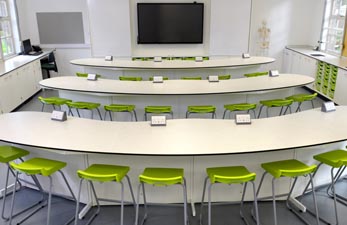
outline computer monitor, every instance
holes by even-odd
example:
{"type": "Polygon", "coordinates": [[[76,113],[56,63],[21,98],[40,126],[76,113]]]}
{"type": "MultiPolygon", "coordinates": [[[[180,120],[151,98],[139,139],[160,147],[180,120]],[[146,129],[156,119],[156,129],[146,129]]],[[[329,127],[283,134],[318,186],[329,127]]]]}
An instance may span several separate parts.
{"type": "Polygon", "coordinates": [[[27,39],[22,41],[23,49],[23,53],[26,54],[30,54],[28,53],[32,51],[32,46],[30,40],[31,39],[27,39]]]}

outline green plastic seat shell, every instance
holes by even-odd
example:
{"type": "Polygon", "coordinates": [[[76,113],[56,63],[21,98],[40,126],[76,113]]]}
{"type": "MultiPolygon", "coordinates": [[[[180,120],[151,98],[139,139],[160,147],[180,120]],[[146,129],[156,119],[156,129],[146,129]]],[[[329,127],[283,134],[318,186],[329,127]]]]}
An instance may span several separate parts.
{"type": "Polygon", "coordinates": [[[316,165],[309,166],[295,159],[289,159],[291,160],[286,160],[270,162],[261,164],[261,167],[266,171],[276,178],[278,178],[282,176],[290,177],[294,177],[304,175],[311,173],[315,171],[317,167],[316,165]]]}
{"type": "Polygon", "coordinates": [[[29,152],[23,149],[17,147],[5,145],[4,146],[0,146],[0,162],[3,163],[7,163],[16,159],[23,157],[30,154],[29,153],[29,152]]]}
{"type": "Polygon", "coordinates": [[[318,161],[328,165],[335,168],[338,168],[342,166],[346,166],[347,164],[347,151],[343,150],[334,150],[327,152],[316,155],[313,156],[314,159],[318,161]]]}
{"type": "Polygon", "coordinates": [[[125,166],[114,165],[98,164],[93,164],[84,170],[78,170],[77,173],[80,178],[96,181],[103,182],[115,181],[120,182],[129,171],[131,167],[125,166]]]}
{"type": "Polygon", "coordinates": [[[145,168],[142,174],[139,175],[139,181],[142,182],[158,186],[172,185],[177,184],[183,184],[184,182],[184,169],[180,168],[145,168]]]}
{"type": "Polygon", "coordinates": [[[230,184],[233,183],[244,183],[250,181],[254,181],[256,177],[256,174],[254,173],[249,172],[247,168],[243,166],[230,166],[226,167],[217,167],[207,168],[206,171],[210,180],[211,183],[217,183],[215,182],[222,183],[230,184]]]}
{"type": "Polygon", "coordinates": [[[65,162],[54,160],[43,158],[32,158],[28,160],[21,163],[17,164],[13,162],[10,162],[10,166],[14,169],[30,175],[33,175],[40,174],[44,176],[49,176],[59,170],[63,168],[67,165],[65,162]]]}

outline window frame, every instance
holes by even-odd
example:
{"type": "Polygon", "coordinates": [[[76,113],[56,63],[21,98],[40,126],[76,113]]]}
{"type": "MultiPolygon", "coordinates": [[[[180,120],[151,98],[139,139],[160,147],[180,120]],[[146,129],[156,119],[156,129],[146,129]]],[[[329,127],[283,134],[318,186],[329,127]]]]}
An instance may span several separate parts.
{"type": "Polygon", "coordinates": [[[330,54],[339,56],[344,54],[345,50],[344,46],[346,42],[346,20],[347,16],[346,12],[347,8],[347,2],[344,3],[345,8],[344,11],[344,15],[341,14],[341,9],[343,9],[340,4],[339,8],[334,7],[338,1],[347,1],[345,0],[327,0],[325,4],[325,10],[324,15],[321,32],[321,41],[320,46],[321,50],[325,52],[330,54]],[[344,26],[341,28],[336,27],[337,24],[344,26]],[[338,14],[334,14],[334,10],[338,10],[338,14]],[[335,26],[332,25],[335,24],[335,26]]]}
{"type": "Polygon", "coordinates": [[[6,12],[7,16],[5,17],[1,17],[0,15],[0,23],[5,22],[8,24],[8,35],[1,37],[0,35],[0,58],[1,60],[5,60],[12,57],[16,55],[16,44],[15,40],[14,27],[18,27],[18,25],[14,26],[13,23],[16,22],[17,24],[17,18],[12,18],[17,16],[15,15],[13,15],[13,10],[10,9],[11,5],[9,1],[10,0],[0,0],[0,4],[2,2],[4,2],[6,6],[6,12]],[[8,48],[9,46],[12,51],[8,54],[2,50],[5,48],[3,46],[3,40],[7,42],[7,47],[8,48]],[[10,40],[9,42],[6,40],[10,40]],[[10,44],[8,44],[9,43],[10,41],[10,44]]]}

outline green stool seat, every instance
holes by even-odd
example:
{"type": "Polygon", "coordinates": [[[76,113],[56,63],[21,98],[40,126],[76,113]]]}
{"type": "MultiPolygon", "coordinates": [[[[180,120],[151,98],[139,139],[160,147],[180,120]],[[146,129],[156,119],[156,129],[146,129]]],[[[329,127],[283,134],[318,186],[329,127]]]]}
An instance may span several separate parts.
{"type": "Polygon", "coordinates": [[[288,99],[272,99],[270,100],[264,100],[260,101],[261,106],[259,111],[258,118],[260,118],[261,113],[264,106],[267,107],[266,113],[267,117],[269,116],[268,109],[274,107],[281,107],[281,109],[279,115],[280,116],[282,115],[282,111],[284,116],[289,108],[289,110],[291,114],[291,110],[290,106],[292,105],[293,101],[294,100],[288,99]],[[286,107],[286,108],[283,112],[284,107],[286,107]]]}
{"type": "Polygon", "coordinates": [[[145,169],[141,175],[139,175],[139,181],[142,182],[149,184],[160,186],[170,185],[177,184],[183,184],[184,182],[184,170],[179,168],[145,168],[145,169]]]}
{"type": "MultiPolygon", "coordinates": [[[[65,162],[54,160],[43,158],[32,158],[28,160],[17,164],[11,161],[10,164],[11,168],[16,171],[16,180],[15,185],[12,196],[11,215],[9,220],[9,224],[11,224],[13,216],[13,212],[15,199],[16,189],[16,184],[19,178],[19,172],[31,176],[40,175],[49,178],[49,182],[48,201],[43,201],[42,206],[33,212],[28,214],[28,215],[24,220],[25,220],[41,209],[48,204],[47,215],[47,220],[46,225],[50,225],[50,220],[52,196],[52,192],[53,184],[51,175],[57,172],[60,173],[71,194],[73,200],[76,201],[76,199],[68,182],[64,174],[61,170],[63,168],[67,165],[65,162]]],[[[46,194],[41,187],[42,186],[38,186],[42,194],[46,194]]],[[[67,223],[71,222],[73,219],[72,217],[67,223]]]]}
{"type": "Polygon", "coordinates": [[[132,117],[134,114],[135,120],[136,121],[137,121],[137,117],[135,109],[135,105],[131,105],[117,104],[109,104],[111,105],[106,105],[104,106],[105,112],[105,118],[104,118],[106,121],[106,113],[109,112],[110,119],[112,122],[112,112],[127,112],[131,114],[132,117]]]}
{"type": "Polygon", "coordinates": [[[91,118],[93,118],[93,110],[96,109],[99,115],[101,121],[102,119],[101,114],[99,108],[101,104],[100,103],[88,102],[67,102],[66,104],[68,105],[69,109],[69,115],[71,114],[73,117],[72,109],[76,109],[78,116],[81,117],[79,111],[80,110],[90,110],[92,113],[91,118]]]}
{"type": "Polygon", "coordinates": [[[120,182],[129,171],[131,167],[125,166],[112,165],[100,164],[93,164],[86,169],[84,170],[78,170],[77,173],[80,178],[86,179],[94,181],[104,182],[108,182],[113,181],[120,182]]]}
{"type": "Polygon", "coordinates": [[[140,224],[143,224],[147,217],[147,203],[145,191],[144,184],[147,184],[159,187],[165,186],[164,187],[172,185],[178,185],[182,186],[183,190],[184,210],[184,225],[189,225],[187,210],[187,198],[186,181],[184,177],[184,169],[178,168],[145,168],[142,174],[139,175],[139,180],[140,184],[138,185],[137,198],[137,203],[135,221],[135,225],[138,224],[139,213],[139,209],[141,190],[141,186],[142,188],[143,199],[144,205],[144,209],[145,211],[143,220],[140,224]]]}
{"type": "Polygon", "coordinates": [[[335,168],[338,168],[343,166],[347,166],[347,151],[343,150],[335,150],[331,151],[323,153],[313,156],[314,159],[320,162],[335,168]]]}
{"type": "Polygon", "coordinates": [[[25,173],[31,175],[36,175],[49,176],[54,173],[65,167],[67,164],[64,162],[53,160],[42,158],[33,158],[19,164],[13,163],[15,162],[10,162],[10,166],[14,169],[23,173],[25,173]]]}
{"type": "Polygon", "coordinates": [[[201,205],[200,214],[200,224],[202,224],[202,216],[204,204],[204,199],[207,185],[207,181],[209,181],[208,192],[208,225],[212,225],[211,212],[211,198],[212,194],[211,190],[213,185],[219,183],[231,185],[229,184],[243,184],[243,190],[242,194],[241,203],[240,215],[247,225],[249,224],[244,215],[244,198],[246,191],[248,181],[251,182],[253,186],[254,206],[256,214],[255,216],[257,225],[259,225],[258,207],[257,203],[256,190],[254,182],[256,177],[256,173],[251,173],[246,167],[242,166],[228,166],[226,167],[214,167],[206,169],[207,176],[205,179],[203,190],[201,205]]]}
{"type": "Polygon", "coordinates": [[[231,79],[231,75],[218,75],[218,79],[221,80],[227,80],[231,79]]]}
{"type": "Polygon", "coordinates": [[[312,107],[313,108],[314,108],[314,104],[313,101],[317,96],[318,94],[316,93],[312,93],[314,94],[298,94],[290,96],[285,99],[288,99],[293,100],[293,101],[298,103],[298,108],[297,106],[296,112],[301,111],[301,106],[303,102],[307,101],[311,101],[312,107]]]}
{"type": "Polygon", "coordinates": [[[42,107],[41,111],[43,111],[45,105],[52,105],[53,109],[56,110],[55,106],[59,106],[60,109],[61,107],[61,106],[68,103],[68,102],[72,102],[72,100],[64,98],[56,97],[47,97],[47,98],[39,96],[38,98],[41,103],[42,103],[42,107]]]}
{"type": "Polygon", "coordinates": [[[144,109],[145,113],[144,115],[146,122],[147,120],[147,115],[150,114],[170,114],[172,119],[173,117],[172,106],[146,106],[144,109]]]}
{"type": "Polygon", "coordinates": [[[254,72],[256,73],[252,73],[244,74],[245,77],[255,77],[268,75],[268,72],[254,72]]]}
{"type": "Polygon", "coordinates": [[[230,166],[228,167],[217,167],[207,168],[206,171],[211,183],[223,183],[227,184],[238,183],[242,183],[250,181],[255,180],[257,174],[249,172],[247,168],[243,166],[230,166]]]}
{"type": "Polygon", "coordinates": [[[300,161],[291,159],[292,160],[285,160],[266,163],[261,164],[261,167],[270,174],[274,177],[277,178],[284,176],[287,177],[294,177],[306,175],[315,171],[317,167],[316,165],[308,166],[300,161]]]}
{"type": "Polygon", "coordinates": [[[86,224],[90,224],[93,220],[100,212],[100,206],[99,201],[121,202],[120,225],[123,225],[124,215],[124,189],[123,178],[125,177],[127,180],[132,198],[134,207],[136,208],[135,198],[133,192],[130,180],[127,174],[131,168],[127,166],[114,165],[100,164],[93,164],[84,170],[78,170],[77,174],[80,179],[78,198],[76,203],[75,222],[74,224],[77,225],[78,223],[78,217],[82,184],[85,179],[90,185],[95,199],[97,204],[97,209],[94,213],[89,219],[86,224]],[[115,182],[121,184],[121,201],[115,200],[103,199],[99,199],[96,194],[95,188],[93,182],[115,182]]]}
{"type": "Polygon", "coordinates": [[[188,77],[182,77],[179,79],[184,80],[202,80],[202,77],[200,76],[190,76],[188,77]]]}
{"type": "Polygon", "coordinates": [[[182,60],[187,60],[194,61],[195,59],[195,57],[183,57],[182,60]]]}
{"type": "Polygon", "coordinates": [[[190,114],[194,113],[201,114],[211,113],[212,114],[212,118],[215,118],[216,116],[216,107],[212,105],[200,105],[198,106],[189,106],[187,107],[186,118],[188,118],[190,114]]]}
{"type": "Polygon", "coordinates": [[[18,159],[25,156],[29,154],[29,152],[23,149],[11,146],[4,145],[6,146],[0,146],[0,162],[3,163],[7,163],[16,159],[18,159]]]}
{"type": "MultiPolygon", "coordinates": [[[[79,77],[87,78],[88,77],[88,73],[84,73],[76,72],[76,76],[79,77]]],[[[96,73],[96,77],[99,78],[102,76],[98,74],[97,75],[96,73]]]]}
{"type": "Polygon", "coordinates": [[[247,111],[247,114],[250,110],[253,111],[254,117],[255,119],[256,117],[255,111],[257,104],[249,103],[237,103],[235,104],[228,104],[224,105],[224,110],[225,108],[223,115],[223,120],[225,117],[227,112],[243,111],[247,111]]]}
{"type": "Polygon", "coordinates": [[[123,76],[119,76],[119,80],[122,81],[142,81],[143,78],[141,77],[131,77],[123,76]]]}
{"type": "MultiPolygon", "coordinates": [[[[343,200],[343,202],[347,202],[347,198],[337,194],[335,191],[335,186],[336,182],[340,179],[344,172],[346,168],[347,164],[347,151],[338,149],[339,150],[334,150],[327,152],[319,154],[313,156],[314,159],[320,162],[314,175],[316,175],[317,172],[321,165],[325,164],[331,167],[330,174],[331,178],[331,182],[328,188],[327,189],[327,194],[331,197],[332,197],[334,201],[335,221],[336,222],[328,221],[327,221],[321,218],[321,220],[327,223],[328,224],[340,224],[339,222],[337,206],[337,200],[343,200]],[[336,173],[334,173],[334,169],[338,169],[336,173]]],[[[308,187],[307,186],[304,192],[304,195],[306,191],[308,187]]]]}
{"type": "Polygon", "coordinates": [[[319,225],[319,220],[318,211],[313,181],[313,174],[316,170],[318,166],[314,165],[308,166],[302,162],[295,159],[291,159],[287,160],[284,160],[264,163],[260,165],[265,171],[262,176],[257,192],[258,197],[263,182],[266,174],[272,175],[272,195],[273,205],[274,225],[277,225],[276,201],[275,194],[275,180],[284,177],[295,178],[292,184],[288,195],[286,204],[287,208],[298,216],[302,220],[307,223],[300,213],[295,210],[291,206],[289,202],[291,198],[292,193],[297,182],[298,177],[302,176],[306,177],[307,175],[309,178],[308,186],[310,183],[312,188],[313,201],[315,209],[316,215],[316,221],[319,225]]]}

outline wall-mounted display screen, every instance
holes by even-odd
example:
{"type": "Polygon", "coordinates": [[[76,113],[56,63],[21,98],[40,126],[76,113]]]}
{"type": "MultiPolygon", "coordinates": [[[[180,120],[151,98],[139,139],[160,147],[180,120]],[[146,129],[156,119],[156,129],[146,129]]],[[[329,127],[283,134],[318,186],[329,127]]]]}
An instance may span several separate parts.
{"type": "Polygon", "coordinates": [[[138,34],[137,43],[139,44],[190,44],[194,43],[199,44],[203,43],[203,32],[204,10],[204,3],[138,3],[137,6],[138,34]]]}

